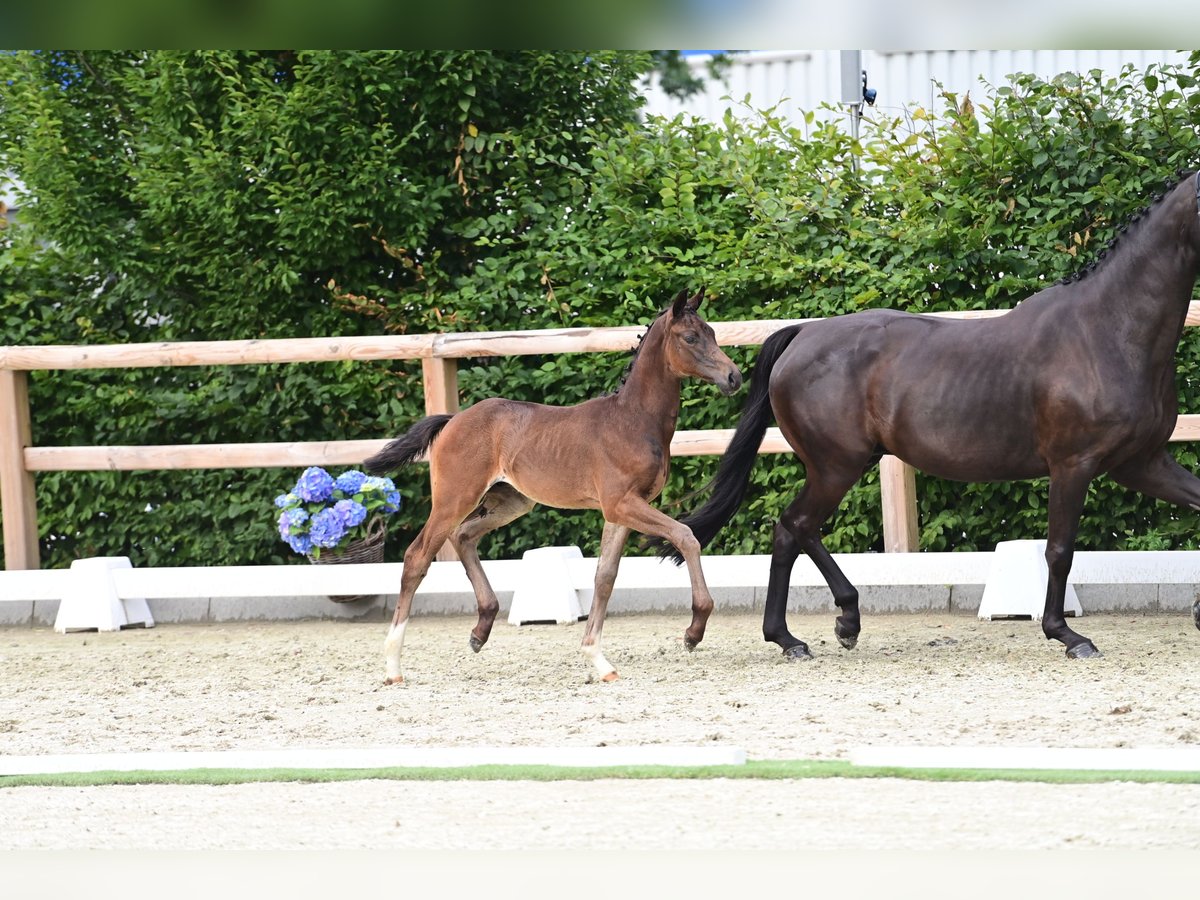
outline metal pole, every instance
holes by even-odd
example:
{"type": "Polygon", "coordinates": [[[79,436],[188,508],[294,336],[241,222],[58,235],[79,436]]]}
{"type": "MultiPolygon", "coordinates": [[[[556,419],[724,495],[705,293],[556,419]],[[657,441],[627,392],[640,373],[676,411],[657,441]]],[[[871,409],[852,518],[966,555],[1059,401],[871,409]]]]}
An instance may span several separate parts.
{"type": "MultiPolygon", "coordinates": [[[[864,97],[862,59],[862,50],[841,50],[840,55],[841,83],[841,101],[847,105],[850,119],[850,134],[856,143],[859,137],[859,126],[862,114],[862,105],[864,97]]],[[[857,171],[857,157],[852,155],[851,162],[852,169],[857,171]]]]}

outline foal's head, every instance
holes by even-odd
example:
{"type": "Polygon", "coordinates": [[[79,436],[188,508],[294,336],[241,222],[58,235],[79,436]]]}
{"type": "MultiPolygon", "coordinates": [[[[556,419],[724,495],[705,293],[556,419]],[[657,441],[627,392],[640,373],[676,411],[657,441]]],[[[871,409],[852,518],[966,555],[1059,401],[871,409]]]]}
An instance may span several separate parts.
{"type": "Polygon", "coordinates": [[[685,291],[681,291],[663,317],[666,332],[663,343],[666,363],[671,372],[680,377],[694,377],[713,383],[726,395],[734,393],[742,385],[742,376],[739,369],[718,346],[713,329],[697,312],[704,296],[704,287],[690,298],[685,291]]]}

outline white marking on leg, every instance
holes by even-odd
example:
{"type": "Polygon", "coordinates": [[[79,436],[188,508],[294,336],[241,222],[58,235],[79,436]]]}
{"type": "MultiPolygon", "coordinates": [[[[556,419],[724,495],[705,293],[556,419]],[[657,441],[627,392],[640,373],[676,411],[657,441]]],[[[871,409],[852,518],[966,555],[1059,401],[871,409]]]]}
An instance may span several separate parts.
{"type": "Polygon", "coordinates": [[[407,621],[392,625],[385,638],[384,646],[387,681],[392,682],[402,681],[400,666],[400,659],[403,645],[405,629],[407,625],[407,621]]]}
{"type": "Polygon", "coordinates": [[[604,658],[598,642],[590,645],[582,645],[581,652],[590,659],[600,680],[605,681],[615,680],[617,676],[616,669],[604,658]]]}

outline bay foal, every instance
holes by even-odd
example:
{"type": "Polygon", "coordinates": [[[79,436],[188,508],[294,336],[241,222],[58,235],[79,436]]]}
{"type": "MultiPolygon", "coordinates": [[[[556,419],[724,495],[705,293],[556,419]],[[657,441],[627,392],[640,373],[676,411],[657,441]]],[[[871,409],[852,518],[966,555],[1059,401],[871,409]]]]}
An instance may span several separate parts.
{"type": "Polygon", "coordinates": [[[682,291],[643,335],[626,379],[617,392],[565,408],[493,397],[459,413],[427,416],[364,463],[369,472],[381,475],[413,462],[428,450],[432,499],[429,519],[405,553],[399,597],[385,643],[386,683],[401,683],[401,653],[413,597],[438,549],[448,538],[458,554],[477,597],[478,621],[470,636],[470,645],[477,653],[487,641],[500,606],[480,562],[476,546],[482,536],[529,512],[538,503],[559,508],[600,509],[604,519],[592,604],[581,647],[601,680],[613,681],[618,675],[601,651],[601,636],[607,605],[627,538],[632,530],[668,541],[688,565],[692,594],[692,620],[683,637],[689,650],[701,641],[714,604],[702,574],[699,545],[690,530],[649,504],[661,491],[668,474],[671,442],[679,413],[681,380],[688,376],[711,382],[727,395],[741,388],[742,374],[717,344],[713,330],[698,313],[704,289],[689,297],[682,291]]]}

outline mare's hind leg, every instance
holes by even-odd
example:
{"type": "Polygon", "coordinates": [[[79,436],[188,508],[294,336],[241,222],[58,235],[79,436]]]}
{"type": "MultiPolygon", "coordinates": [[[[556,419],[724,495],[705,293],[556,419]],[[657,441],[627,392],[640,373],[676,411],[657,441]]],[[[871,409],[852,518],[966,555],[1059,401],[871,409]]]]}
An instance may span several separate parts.
{"type": "Polygon", "coordinates": [[[616,680],[618,676],[614,668],[606,659],[601,650],[601,636],[608,604],[630,529],[605,521],[594,583],[594,595],[580,651],[590,659],[598,677],[605,682],[616,680]]]}
{"type": "Polygon", "coordinates": [[[490,488],[474,511],[452,532],[450,539],[457,552],[476,595],[478,610],[478,621],[469,638],[471,649],[478,653],[488,639],[499,609],[499,603],[483,569],[477,550],[477,545],[482,536],[511,522],[530,511],[536,504],[507,483],[501,482],[490,488]]]}
{"type": "Polygon", "coordinates": [[[858,591],[844,575],[820,540],[820,529],[861,473],[848,470],[827,475],[808,464],[805,486],[781,517],[775,532],[763,624],[764,639],[779,645],[786,657],[793,659],[812,658],[806,643],[791,635],[786,623],[786,605],[791,572],[800,551],[807,553],[823,576],[841,613],[835,621],[835,634],[844,648],[855,648],[861,628],[858,591]]]}

